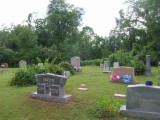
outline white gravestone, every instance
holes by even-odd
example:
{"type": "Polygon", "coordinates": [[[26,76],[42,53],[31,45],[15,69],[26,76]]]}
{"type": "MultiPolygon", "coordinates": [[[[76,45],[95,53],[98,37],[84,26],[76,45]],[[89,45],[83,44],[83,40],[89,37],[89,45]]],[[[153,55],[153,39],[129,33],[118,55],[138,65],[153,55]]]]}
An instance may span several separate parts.
{"type": "Polygon", "coordinates": [[[19,68],[23,69],[27,69],[27,62],[25,60],[21,60],[19,63],[19,68]]]}
{"type": "Polygon", "coordinates": [[[104,61],[104,71],[103,72],[111,73],[110,72],[110,65],[109,61],[104,61]]]}
{"type": "Polygon", "coordinates": [[[113,65],[113,67],[119,67],[119,62],[114,62],[113,65]]]}

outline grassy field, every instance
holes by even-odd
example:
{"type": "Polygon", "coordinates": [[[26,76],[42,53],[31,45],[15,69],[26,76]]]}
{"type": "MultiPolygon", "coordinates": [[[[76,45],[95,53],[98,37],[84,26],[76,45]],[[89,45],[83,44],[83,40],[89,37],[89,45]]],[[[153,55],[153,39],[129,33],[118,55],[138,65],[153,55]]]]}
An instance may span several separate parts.
{"type": "MultiPolygon", "coordinates": [[[[22,87],[11,86],[10,87],[9,82],[13,76],[15,71],[18,69],[14,68],[9,68],[5,69],[5,73],[0,75],[0,120],[99,120],[101,119],[95,117],[92,112],[92,110],[95,106],[96,102],[104,96],[111,97],[113,97],[113,94],[116,93],[126,94],[126,90],[127,86],[126,84],[114,83],[110,82],[110,74],[103,73],[103,68],[98,67],[94,66],[84,66],[81,73],[76,73],[76,75],[72,76],[68,79],[66,84],[65,87],[65,93],[73,95],[73,99],[68,103],[67,104],[55,103],[47,102],[35,99],[30,98],[30,94],[35,91],[36,91],[36,86],[22,87]],[[80,87],[80,85],[81,83],[85,83],[88,88],[88,91],[80,91],[76,88],[80,87]]],[[[154,82],[155,78],[158,74],[157,69],[159,68],[154,67],[152,70],[153,76],[146,76],[144,75],[135,77],[138,82],[141,83],[145,83],[143,82],[147,80],[151,80],[154,82]]],[[[115,118],[105,118],[105,120],[128,120],[128,118],[117,115],[115,118]]],[[[115,98],[116,99],[121,103],[121,105],[125,104],[125,99],[121,99],[115,98]]]]}

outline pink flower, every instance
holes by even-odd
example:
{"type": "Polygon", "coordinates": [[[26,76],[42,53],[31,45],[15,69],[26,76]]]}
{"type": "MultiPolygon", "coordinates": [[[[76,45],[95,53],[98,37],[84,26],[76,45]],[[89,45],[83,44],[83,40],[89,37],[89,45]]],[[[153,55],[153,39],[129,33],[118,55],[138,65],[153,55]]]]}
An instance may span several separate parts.
{"type": "Polygon", "coordinates": [[[113,81],[118,81],[120,78],[121,77],[117,74],[115,73],[111,75],[110,79],[113,81]]]}

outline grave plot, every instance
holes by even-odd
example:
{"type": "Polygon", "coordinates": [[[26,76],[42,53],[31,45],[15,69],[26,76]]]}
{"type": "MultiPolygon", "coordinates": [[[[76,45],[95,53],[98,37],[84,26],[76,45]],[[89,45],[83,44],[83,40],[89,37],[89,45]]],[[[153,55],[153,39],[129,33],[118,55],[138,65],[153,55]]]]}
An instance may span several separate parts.
{"type": "Polygon", "coordinates": [[[40,99],[45,101],[56,102],[65,103],[71,100],[72,96],[73,95],[65,94],[64,91],[64,86],[67,80],[67,77],[59,75],[51,74],[38,74],[34,76],[36,77],[35,78],[37,83],[37,91],[31,94],[32,99],[33,98],[40,99]]]}
{"type": "Polygon", "coordinates": [[[120,108],[119,112],[124,115],[127,116],[141,118],[149,120],[160,120],[160,87],[158,86],[147,86],[143,84],[140,84],[136,85],[129,85],[127,88],[126,105],[124,105],[120,108]]]}

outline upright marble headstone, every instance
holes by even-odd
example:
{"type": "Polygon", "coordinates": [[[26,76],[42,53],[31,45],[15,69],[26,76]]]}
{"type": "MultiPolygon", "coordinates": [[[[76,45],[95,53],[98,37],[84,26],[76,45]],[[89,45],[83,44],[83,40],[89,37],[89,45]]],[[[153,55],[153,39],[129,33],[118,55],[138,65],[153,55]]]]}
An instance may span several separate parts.
{"type": "Polygon", "coordinates": [[[71,74],[70,71],[64,71],[63,74],[63,76],[68,77],[66,78],[70,77],[71,74]]]}
{"type": "Polygon", "coordinates": [[[19,68],[23,69],[27,69],[27,62],[25,60],[21,60],[19,63],[19,68]]]}
{"type": "Polygon", "coordinates": [[[122,106],[119,111],[120,113],[125,115],[128,116],[133,117],[142,118],[146,120],[160,120],[160,87],[158,86],[147,86],[143,84],[139,84],[137,85],[129,85],[127,88],[126,105],[122,106]]]}
{"type": "Polygon", "coordinates": [[[38,63],[38,66],[42,67],[43,65],[43,63],[38,63]]]}
{"type": "Polygon", "coordinates": [[[101,63],[100,62],[100,67],[103,68],[105,66],[101,63]]]}
{"type": "Polygon", "coordinates": [[[80,57],[74,56],[76,57],[72,57],[71,59],[71,63],[73,66],[80,67],[80,57]]]}
{"type": "Polygon", "coordinates": [[[104,71],[102,72],[110,73],[111,72],[110,69],[110,65],[109,61],[104,61],[104,71]]]}
{"type": "Polygon", "coordinates": [[[72,57],[71,60],[71,64],[74,66],[74,70],[78,72],[82,71],[82,67],[80,65],[80,57],[74,56],[76,57],[72,57]]]}
{"type": "Polygon", "coordinates": [[[113,65],[113,67],[119,67],[119,62],[114,62],[113,65]]]}
{"type": "Polygon", "coordinates": [[[151,70],[150,59],[150,55],[146,55],[146,70],[145,75],[150,75],[148,76],[152,75],[151,70]]]}
{"type": "Polygon", "coordinates": [[[65,103],[69,101],[72,97],[72,95],[66,94],[64,92],[64,86],[67,80],[67,77],[59,75],[51,74],[38,74],[34,76],[36,77],[35,78],[37,83],[37,91],[31,94],[31,97],[34,98],[43,100],[52,102],[56,102],[65,103]]]}

